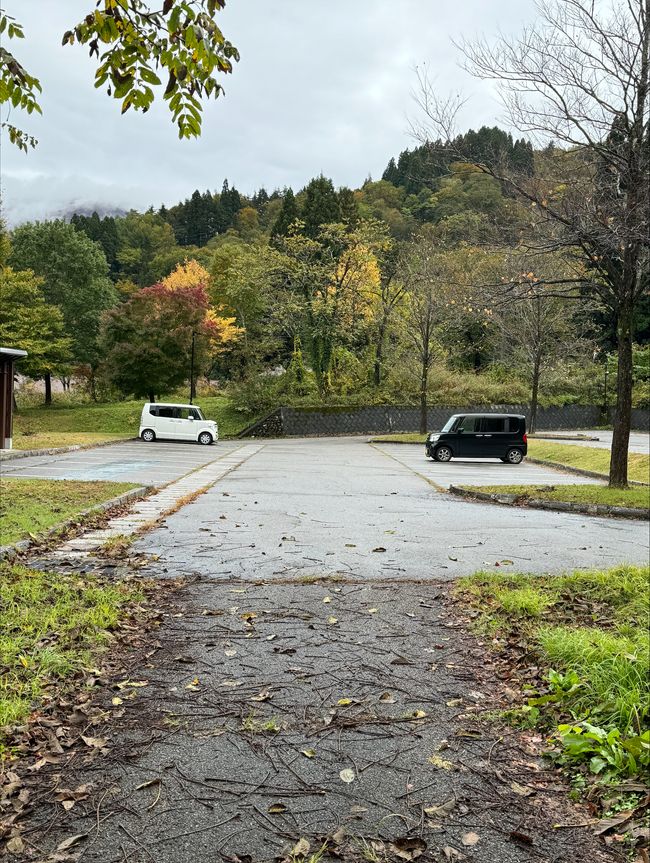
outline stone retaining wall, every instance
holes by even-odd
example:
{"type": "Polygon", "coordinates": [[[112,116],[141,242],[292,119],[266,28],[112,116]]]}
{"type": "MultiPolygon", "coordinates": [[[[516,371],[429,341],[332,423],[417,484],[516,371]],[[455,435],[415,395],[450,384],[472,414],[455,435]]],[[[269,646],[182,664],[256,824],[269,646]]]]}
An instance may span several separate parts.
{"type": "MultiPolygon", "coordinates": [[[[365,434],[382,434],[400,432],[416,432],[419,427],[419,408],[410,406],[375,405],[364,407],[336,407],[316,409],[281,407],[243,431],[239,437],[319,436],[365,434]]],[[[538,408],[537,430],[586,429],[600,425],[603,419],[602,410],[597,406],[570,405],[558,407],[538,408]]],[[[528,405],[514,405],[434,406],[428,409],[427,430],[439,430],[453,413],[477,413],[490,412],[511,413],[529,415],[528,405]]],[[[633,428],[647,431],[649,424],[649,410],[634,409],[633,414],[633,428]]]]}

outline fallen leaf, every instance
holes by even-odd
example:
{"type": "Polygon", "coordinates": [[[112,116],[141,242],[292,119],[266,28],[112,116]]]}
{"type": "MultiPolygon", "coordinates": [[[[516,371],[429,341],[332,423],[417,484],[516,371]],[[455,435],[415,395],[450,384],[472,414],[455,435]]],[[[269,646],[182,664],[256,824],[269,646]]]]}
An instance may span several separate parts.
{"type": "Polygon", "coordinates": [[[626,810],[618,813],[612,817],[602,819],[595,824],[594,829],[595,835],[601,835],[606,832],[625,823],[631,819],[634,814],[634,810],[626,810]]]}
{"type": "Polygon", "coordinates": [[[272,634],[268,636],[267,636],[266,640],[269,641],[270,641],[274,640],[277,636],[276,634],[272,634]]]}
{"type": "Polygon", "coordinates": [[[185,688],[188,690],[195,691],[200,688],[200,682],[198,678],[194,678],[191,682],[187,684],[185,688]]]}
{"type": "Polygon", "coordinates": [[[129,687],[132,688],[138,688],[145,687],[149,685],[148,681],[133,681],[127,680],[121,682],[117,684],[117,688],[121,689],[129,687]]]}
{"type": "Polygon", "coordinates": [[[86,838],[88,834],[86,833],[80,833],[72,836],[64,840],[57,846],[56,851],[62,851],[67,850],[80,842],[86,838]]]}
{"type": "Polygon", "coordinates": [[[254,612],[245,612],[240,615],[240,619],[244,620],[245,622],[249,622],[257,618],[257,614],[254,612]]]}
{"type": "Polygon", "coordinates": [[[347,706],[353,703],[353,700],[349,698],[342,698],[338,700],[337,704],[340,706],[347,706]]]}
{"type": "Polygon", "coordinates": [[[517,794],[525,797],[530,796],[536,793],[534,789],[520,784],[515,781],[511,781],[510,786],[511,790],[517,794]]]}
{"type": "Polygon", "coordinates": [[[424,813],[429,817],[434,818],[443,818],[450,814],[453,809],[455,808],[456,802],[455,798],[451,798],[441,804],[423,808],[424,813]]]}
{"type": "Polygon", "coordinates": [[[376,608],[372,608],[368,610],[369,615],[370,614],[374,614],[378,612],[378,609],[376,608]]]}
{"type": "Polygon", "coordinates": [[[225,656],[230,658],[235,656],[237,654],[237,650],[233,648],[234,649],[228,649],[224,651],[225,655],[225,656]]]}
{"type": "Polygon", "coordinates": [[[19,835],[11,838],[6,844],[6,850],[10,853],[15,855],[22,854],[25,847],[22,839],[19,835]]]}
{"type": "Polygon", "coordinates": [[[427,759],[430,764],[439,769],[450,770],[454,769],[453,763],[444,759],[440,755],[434,754],[427,759]]]}
{"type": "Polygon", "coordinates": [[[302,753],[305,757],[310,758],[314,758],[316,755],[316,751],[313,749],[305,749],[307,750],[302,750],[302,753]]]}
{"type": "Polygon", "coordinates": [[[113,697],[111,701],[112,705],[117,706],[123,703],[122,699],[116,696],[117,697],[113,697]]]}
{"type": "Polygon", "coordinates": [[[388,703],[390,704],[395,703],[395,698],[390,692],[386,692],[379,696],[379,701],[383,703],[388,703]]]}
{"type": "Polygon", "coordinates": [[[331,597],[327,596],[323,598],[323,603],[331,603],[331,597]]]}
{"type": "Polygon", "coordinates": [[[107,739],[105,738],[93,737],[81,735],[81,738],[86,745],[92,748],[97,749],[101,749],[105,747],[107,743],[107,739]]]}
{"type": "Polygon", "coordinates": [[[328,625],[334,625],[338,623],[338,619],[336,617],[330,616],[327,620],[328,625]]]}
{"type": "Polygon", "coordinates": [[[271,814],[280,814],[286,812],[287,808],[285,804],[281,803],[274,803],[269,806],[267,811],[271,814]]]}
{"type": "Polygon", "coordinates": [[[426,712],[422,710],[417,710],[413,712],[412,717],[415,719],[419,719],[423,718],[427,716],[426,712]]]}
{"type": "Polygon", "coordinates": [[[146,781],[136,786],[135,790],[140,790],[157,784],[161,782],[161,778],[157,777],[146,781]]]}
{"type": "Polygon", "coordinates": [[[451,846],[443,846],[442,852],[446,860],[451,861],[459,861],[465,859],[465,855],[464,855],[459,851],[451,846]]]}
{"type": "Polygon", "coordinates": [[[268,700],[271,696],[268,688],[261,691],[261,692],[256,695],[250,698],[251,701],[262,702],[268,700]]]}
{"type": "Polygon", "coordinates": [[[296,844],[291,851],[291,856],[306,855],[310,850],[310,844],[305,838],[301,838],[296,844]]]}
{"type": "Polygon", "coordinates": [[[387,548],[383,547],[380,546],[373,549],[372,550],[373,552],[380,553],[386,552],[387,548]]]}
{"type": "Polygon", "coordinates": [[[468,832],[461,837],[461,841],[464,846],[469,847],[475,846],[479,841],[480,837],[477,833],[473,832],[468,832]]]}
{"type": "Polygon", "coordinates": [[[344,768],[346,769],[341,770],[339,774],[340,778],[343,782],[348,784],[353,782],[355,779],[355,774],[353,770],[349,768],[344,768]]]}
{"type": "Polygon", "coordinates": [[[418,837],[404,837],[396,840],[388,844],[388,849],[397,857],[402,860],[411,861],[415,860],[422,856],[427,849],[427,845],[425,841],[418,837]]]}
{"type": "Polygon", "coordinates": [[[533,839],[529,836],[518,831],[514,830],[509,833],[510,838],[517,842],[527,845],[533,845],[533,839]]]}

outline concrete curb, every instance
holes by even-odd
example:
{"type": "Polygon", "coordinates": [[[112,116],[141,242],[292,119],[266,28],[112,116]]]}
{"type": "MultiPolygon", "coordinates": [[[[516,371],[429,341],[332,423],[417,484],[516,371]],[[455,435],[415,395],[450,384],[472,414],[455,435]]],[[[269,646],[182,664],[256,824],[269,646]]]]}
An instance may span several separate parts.
{"type": "MultiPolygon", "coordinates": [[[[650,521],[650,511],[645,509],[638,509],[629,507],[611,506],[596,504],[587,504],[531,498],[527,498],[524,502],[525,506],[532,508],[564,512],[570,512],[598,516],[606,516],[650,521]]],[[[457,486],[449,485],[449,492],[468,499],[512,506],[516,505],[521,496],[510,494],[486,493],[457,486]]]]}
{"type": "Polygon", "coordinates": [[[54,526],[43,533],[36,540],[28,539],[0,547],[0,560],[11,558],[37,545],[44,540],[90,516],[101,513],[144,497],[156,490],[155,486],[148,485],[136,488],[82,511],[76,516],[54,526]]]}
{"type": "Polygon", "coordinates": [[[126,442],[139,440],[139,437],[134,437],[93,443],[29,450],[8,450],[0,451],[0,462],[29,457],[35,457],[47,455],[52,455],[109,446],[126,442]]]}

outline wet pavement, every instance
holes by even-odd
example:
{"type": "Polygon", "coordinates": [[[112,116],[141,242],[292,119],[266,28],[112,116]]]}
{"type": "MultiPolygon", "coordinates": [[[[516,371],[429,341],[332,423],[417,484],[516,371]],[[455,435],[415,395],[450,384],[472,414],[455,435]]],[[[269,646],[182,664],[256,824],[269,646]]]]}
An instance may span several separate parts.
{"type": "Polygon", "coordinates": [[[158,442],[146,443],[140,440],[133,440],[96,448],[92,448],[57,454],[20,458],[2,462],[1,471],[4,477],[80,480],[88,481],[101,480],[129,482],[161,486],[213,461],[243,445],[240,441],[220,441],[210,446],[203,446],[190,442],[158,442]]]}
{"type": "MultiPolygon", "coordinates": [[[[572,808],[558,779],[538,757],[543,738],[495,729],[481,717],[488,708],[503,706],[501,673],[487,644],[460,625],[448,603],[449,579],[480,568],[543,571],[647,560],[647,524],[469,503],[445,494],[429,481],[436,466],[422,459],[412,464],[406,448],[376,448],[356,439],[271,441],[131,546],[133,555],[151,554],[150,564],[137,572],[156,578],[184,575],[189,579],[153,638],[123,660],[121,671],[98,697],[104,711],[100,724],[82,732],[91,740],[41,768],[27,839],[46,856],[75,835],[74,851],[81,863],[272,863],[443,861],[494,863],[592,863],[618,859],[591,835],[586,812],[572,808]],[[61,788],[84,790],[69,812],[61,804],[61,788]]],[[[520,469],[500,465],[509,478],[520,469]]]]}
{"type": "Polygon", "coordinates": [[[496,462],[456,462],[441,466],[425,459],[419,448],[393,445],[371,446],[357,439],[306,439],[269,442],[261,451],[202,496],[167,519],[161,529],[145,535],[133,546],[139,551],[160,556],[160,565],[171,574],[206,575],[216,578],[266,579],[341,574],[365,580],[392,577],[417,578],[450,578],[499,565],[531,572],[559,571],[575,567],[607,566],[620,562],[647,563],[648,531],[646,522],[626,521],[469,502],[440,491],[432,482],[462,482],[490,471],[492,483],[498,475],[508,482],[576,481],[575,477],[531,465],[511,466],[496,462]]]}

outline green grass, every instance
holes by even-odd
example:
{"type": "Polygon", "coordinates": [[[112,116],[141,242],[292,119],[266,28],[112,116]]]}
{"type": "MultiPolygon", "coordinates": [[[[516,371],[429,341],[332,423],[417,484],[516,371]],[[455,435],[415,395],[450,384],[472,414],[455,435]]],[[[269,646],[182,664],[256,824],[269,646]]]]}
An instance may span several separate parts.
{"type": "MultiPolygon", "coordinates": [[[[556,443],[538,439],[528,441],[528,454],[534,458],[608,475],[610,455],[609,450],[592,447],[556,443]]],[[[650,456],[638,453],[630,453],[628,457],[628,467],[629,479],[646,483],[650,483],[650,456]]]]}
{"type": "Polygon", "coordinates": [[[371,439],[371,443],[418,443],[424,445],[427,434],[423,435],[419,433],[395,433],[378,436],[371,439]]]}
{"type": "Polygon", "coordinates": [[[34,432],[22,433],[14,431],[13,447],[17,450],[26,450],[45,449],[78,445],[89,445],[117,440],[127,439],[134,436],[128,433],[122,434],[108,434],[100,432],[34,432]]]}
{"type": "MultiPolygon", "coordinates": [[[[143,400],[137,400],[107,403],[86,402],[72,405],[68,399],[55,401],[50,407],[40,406],[19,407],[14,418],[14,446],[19,449],[37,448],[133,437],[138,436],[143,400]]],[[[228,398],[224,396],[199,396],[195,401],[208,419],[214,419],[218,422],[220,438],[236,435],[251,421],[233,408],[228,398]]],[[[186,401],[187,395],[174,394],[167,401],[186,401]]]]}
{"type": "Polygon", "coordinates": [[[463,486],[468,490],[481,492],[489,494],[514,494],[523,498],[531,498],[567,502],[638,508],[647,509],[650,504],[650,488],[636,487],[631,487],[627,489],[611,489],[604,485],[584,484],[577,485],[542,486],[522,485],[490,486],[463,486]]]}
{"type": "Polygon", "coordinates": [[[515,639],[519,645],[536,654],[543,667],[577,675],[579,684],[562,705],[570,719],[587,719],[618,730],[623,734],[639,734],[650,718],[650,653],[648,643],[647,623],[650,618],[650,567],[620,566],[607,570],[579,571],[559,576],[481,573],[459,580],[456,587],[457,595],[481,612],[480,625],[505,641],[515,639]]]}
{"type": "Polygon", "coordinates": [[[132,483],[2,478],[0,482],[0,545],[8,544],[40,533],[78,515],[81,511],[110,499],[136,486],[132,483]]]}
{"type": "MultiPolygon", "coordinates": [[[[0,616],[2,623],[0,630],[0,728],[23,721],[42,697],[51,689],[90,665],[97,654],[111,639],[110,633],[119,623],[144,598],[142,592],[124,582],[109,584],[89,576],[45,573],[3,563],[0,567],[0,616]]],[[[0,731],[0,755],[4,745],[0,731]]]]}

